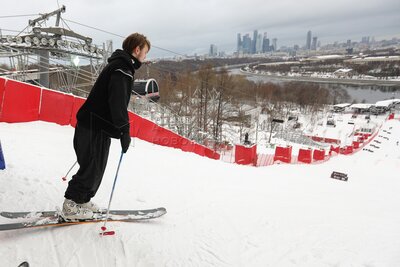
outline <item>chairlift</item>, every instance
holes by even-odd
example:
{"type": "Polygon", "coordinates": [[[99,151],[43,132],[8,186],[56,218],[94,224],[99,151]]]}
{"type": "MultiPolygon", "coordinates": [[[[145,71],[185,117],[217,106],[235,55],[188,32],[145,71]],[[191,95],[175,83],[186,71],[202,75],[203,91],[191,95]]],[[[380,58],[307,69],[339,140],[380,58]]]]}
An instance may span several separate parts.
{"type": "Polygon", "coordinates": [[[136,80],[134,81],[134,85],[132,93],[140,97],[149,99],[152,102],[156,102],[160,99],[158,82],[157,84],[156,80],[151,78],[151,79],[140,80],[136,80]]]}

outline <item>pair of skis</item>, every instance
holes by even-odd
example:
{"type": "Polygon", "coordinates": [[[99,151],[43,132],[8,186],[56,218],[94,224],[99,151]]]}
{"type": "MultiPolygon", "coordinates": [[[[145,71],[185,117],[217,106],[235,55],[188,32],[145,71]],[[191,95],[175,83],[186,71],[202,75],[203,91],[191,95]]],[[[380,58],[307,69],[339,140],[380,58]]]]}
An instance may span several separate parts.
{"type": "Polygon", "coordinates": [[[0,216],[10,219],[21,219],[24,221],[14,223],[0,224],[0,231],[33,228],[57,226],[62,226],[82,224],[97,223],[106,221],[109,222],[134,222],[153,219],[163,216],[167,212],[165,208],[161,207],[156,209],[134,210],[110,210],[108,215],[104,212],[95,213],[95,215],[93,219],[77,221],[66,221],[60,216],[59,212],[55,211],[24,212],[0,212],[0,216]]]}

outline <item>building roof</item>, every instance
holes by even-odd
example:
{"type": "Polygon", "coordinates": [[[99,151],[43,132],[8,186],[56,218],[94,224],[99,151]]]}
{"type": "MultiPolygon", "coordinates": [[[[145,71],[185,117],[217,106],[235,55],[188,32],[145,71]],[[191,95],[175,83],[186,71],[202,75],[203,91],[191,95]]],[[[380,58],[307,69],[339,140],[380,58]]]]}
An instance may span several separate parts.
{"type": "Polygon", "coordinates": [[[352,69],[342,68],[343,69],[339,69],[334,72],[335,73],[348,73],[352,71],[352,69]]]}
{"type": "Polygon", "coordinates": [[[338,104],[334,105],[334,107],[343,108],[348,107],[352,104],[348,103],[340,103],[342,104],[338,104]]]}
{"type": "Polygon", "coordinates": [[[392,104],[400,103],[400,99],[388,99],[390,100],[385,100],[376,102],[375,106],[378,107],[388,107],[392,104]]]}
{"type": "Polygon", "coordinates": [[[355,104],[354,104],[350,106],[351,108],[360,109],[369,109],[372,105],[373,107],[373,104],[359,103],[355,104]]]}

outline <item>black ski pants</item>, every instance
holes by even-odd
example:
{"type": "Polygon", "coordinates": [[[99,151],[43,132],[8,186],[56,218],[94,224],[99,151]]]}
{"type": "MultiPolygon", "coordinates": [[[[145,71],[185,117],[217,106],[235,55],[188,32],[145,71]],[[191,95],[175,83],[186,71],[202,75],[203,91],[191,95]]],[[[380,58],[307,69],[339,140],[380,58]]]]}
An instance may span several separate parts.
{"type": "Polygon", "coordinates": [[[110,137],[101,130],[91,130],[78,124],[76,125],[73,143],[79,166],[79,169],[69,182],[68,187],[65,193],[65,198],[73,200],[75,202],[80,204],[88,202],[93,197],[94,197],[101,183],[107,163],[111,141],[110,137]]]}

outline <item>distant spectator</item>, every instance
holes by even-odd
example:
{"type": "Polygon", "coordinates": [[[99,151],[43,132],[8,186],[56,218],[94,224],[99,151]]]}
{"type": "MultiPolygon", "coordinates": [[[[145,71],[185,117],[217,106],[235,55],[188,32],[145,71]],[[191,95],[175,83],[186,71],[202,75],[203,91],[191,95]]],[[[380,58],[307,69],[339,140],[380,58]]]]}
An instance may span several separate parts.
{"type": "Polygon", "coordinates": [[[251,145],[251,142],[249,141],[249,137],[248,133],[245,134],[244,143],[246,145],[251,145]]]}

